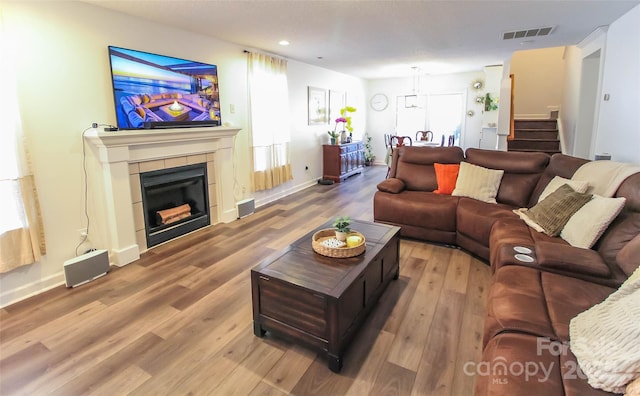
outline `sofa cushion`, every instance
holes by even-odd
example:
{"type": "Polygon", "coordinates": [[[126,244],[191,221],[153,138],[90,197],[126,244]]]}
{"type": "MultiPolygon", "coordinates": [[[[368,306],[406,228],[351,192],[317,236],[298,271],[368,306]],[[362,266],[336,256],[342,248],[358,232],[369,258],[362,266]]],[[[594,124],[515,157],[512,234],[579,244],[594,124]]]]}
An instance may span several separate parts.
{"type": "Polygon", "coordinates": [[[541,193],[555,176],[560,176],[566,179],[570,179],[578,168],[589,160],[557,153],[552,156],[551,157],[547,166],[544,170],[531,194],[528,207],[535,205],[536,204],[541,193]]]}
{"type": "Polygon", "coordinates": [[[581,193],[585,193],[589,187],[589,183],[585,181],[572,180],[560,177],[561,176],[555,176],[549,183],[542,192],[539,197],[538,202],[542,201],[542,200],[555,191],[560,187],[565,184],[569,185],[574,191],[581,193]]]}
{"type": "Polygon", "coordinates": [[[392,194],[377,192],[374,197],[374,215],[377,221],[381,221],[394,224],[418,226],[420,227],[455,232],[456,228],[456,209],[458,202],[458,198],[450,196],[406,190],[398,194],[392,194]]]}
{"type": "Polygon", "coordinates": [[[570,186],[565,184],[559,188],[526,212],[526,216],[539,225],[547,235],[555,236],[559,235],[565,225],[574,214],[592,198],[591,194],[586,194],[575,192],[570,186]]]}
{"type": "Polygon", "coordinates": [[[403,181],[399,179],[395,178],[388,178],[381,182],[376,186],[379,191],[395,194],[399,193],[405,189],[405,185],[403,181]]]}
{"type": "Polygon", "coordinates": [[[640,265],[640,234],[639,234],[625,245],[619,252],[616,257],[618,265],[625,273],[629,275],[635,271],[640,265]]]}
{"type": "Polygon", "coordinates": [[[577,362],[575,357],[568,345],[559,343],[520,333],[505,333],[492,338],[484,350],[480,364],[466,364],[465,369],[465,375],[475,375],[476,380],[474,396],[529,395],[556,395],[579,396],[587,395],[602,396],[611,394],[590,386],[584,378],[583,373],[578,370],[577,362]]]}
{"type": "Polygon", "coordinates": [[[394,150],[392,167],[389,176],[403,180],[408,190],[421,191],[427,191],[431,192],[437,188],[437,181],[433,164],[436,163],[451,164],[460,163],[464,158],[463,150],[459,147],[437,147],[439,148],[405,146],[394,150]]]}
{"type": "Polygon", "coordinates": [[[498,258],[498,253],[503,246],[506,247],[505,253],[511,256],[516,252],[512,249],[517,246],[525,247],[533,251],[535,250],[535,245],[530,233],[530,229],[521,220],[514,218],[501,218],[495,221],[490,232],[490,241],[489,239],[491,271],[493,272],[500,266],[504,264],[503,260],[498,258]]]}
{"type": "Polygon", "coordinates": [[[451,194],[455,188],[459,172],[460,164],[446,164],[434,163],[434,167],[437,181],[438,189],[433,192],[439,194],[444,194],[451,195],[451,194]]]}
{"type": "Polygon", "coordinates": [[[622,209],[626,200],[624,197],[616,198],[605,198],[594,194],[593,198],[582,207],[568,220],[561,233],[561,237],[573,246],[590,249],[605,231],[609,225],[622,209]]]}
{"type": "Polygon", "coordinates": [[[457,215],[457,231],[487,247],[489,246],[489,238],[493,224],[497,220],[501,218],[516,218],[512,211],[512,207],[502,204],[488,204],[474,199],[466,198],[461,198],[458,204],[457,215]]]}
{"type": "Polygon", "coordinates": [[[598,253],[590,249],[576,248],[571,246],[549,242],[539,242],[535,247],[537,261],[539,266],[545,268],[551,268],[566,271],[604,277],[611,277],[611,270],[604,262],[598,253]]]}
{"type": "Polygon", "coordinates": [[[487,168],[504,170],[504,174],[496,198],[497,202],[504,203],[518,207],[528,207],[531,194],[534,188],[537,184],[541,175],[549,162],[549,155],[542,153],[510,152],[470,148],[466,150],[466,161],[473,164],[487,168]]]}
{"type": "Polygon", "coordinates": [[[571,319],[581,312],[602,301],[616,289],[610,287],[596,284],[587,281],[517,265],[510,265],[499,268],[494,274],[488,297],[487,317],[485,322],[484,341],[485,345],[494,335],[504,332],[518,331],[552,339],[566,342],[569,338],[569,324],[571,319]]]}
{"type": "Polygon", "coordinates": [[[461,162],[458,177],[452,195],[457,196],[473,198],[488,203],[496,203],[496,197],[504,171],[500,170],[490,169],[475,165],[465,162],[461,162]]]}
{"type": "MultiPolygon", "coordinates": [[[[638,235],[640,234],[640,213],[623,210],[607,229],[601,238],[595,243],[594,248],[610,266],[618,266],[616,259],[617,255],[623,247],[638,235]]],[[[636,267],[631,268],[623,269],[628,276],[636,267]]]]}

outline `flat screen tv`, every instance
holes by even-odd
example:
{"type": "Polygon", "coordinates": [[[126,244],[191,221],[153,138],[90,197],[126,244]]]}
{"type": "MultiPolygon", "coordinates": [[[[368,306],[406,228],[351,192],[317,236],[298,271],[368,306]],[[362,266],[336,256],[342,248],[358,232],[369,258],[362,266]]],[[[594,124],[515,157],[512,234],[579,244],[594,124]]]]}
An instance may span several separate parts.
{"type": "Polygon", "coordinates": [[[118,129],[145,129],[208,126],[221,126],[220,106],[217,67],[213,65],[177,58],[111,46],[108,46],[118,129]]]}

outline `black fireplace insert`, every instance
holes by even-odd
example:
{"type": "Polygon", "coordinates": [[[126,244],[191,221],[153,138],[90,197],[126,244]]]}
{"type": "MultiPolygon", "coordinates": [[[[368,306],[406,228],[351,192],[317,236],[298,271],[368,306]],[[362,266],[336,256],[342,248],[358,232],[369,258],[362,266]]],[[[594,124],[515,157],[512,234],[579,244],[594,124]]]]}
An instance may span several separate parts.
{"type": "Polygon", "coordinates": [[[148,248],[206,226],[210,224],[209,201],[207,183],[207,170],[206,163],[190,165],[141,173],[140,177],[147,244],[148,248]]]}

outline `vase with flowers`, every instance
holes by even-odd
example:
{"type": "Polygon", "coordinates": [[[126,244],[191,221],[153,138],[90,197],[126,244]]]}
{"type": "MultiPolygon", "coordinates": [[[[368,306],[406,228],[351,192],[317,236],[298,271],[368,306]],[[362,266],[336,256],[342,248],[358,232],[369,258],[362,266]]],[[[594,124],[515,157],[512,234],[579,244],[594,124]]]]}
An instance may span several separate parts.
{"type": "MultiPolygon", "coordinates": [[[[346,106],[341,109],[340,110],[341,119],[344,119],[345,126],[343,127],[348,131],[349,135],[349,140],[352,140],[353,128],[351,124],[352,122],[352,117],[347,114],[351,113],[356,112],[356,108],[351,106],[346,106]]],[[[344,131],[344,135],[342,138],[342,142],[346,142],[346,131],[344,131]]]]}
{"type": "Polygon", "coordinates": [[[342,117],[340,117],[335,120],[335,126],[333,131],[328,131],[331,141],[331,145],[336,144],[338,141],[339,136],[340,138],[340,134],[337,130],[340,123],[346,123],[346,119],[342,117]]]}

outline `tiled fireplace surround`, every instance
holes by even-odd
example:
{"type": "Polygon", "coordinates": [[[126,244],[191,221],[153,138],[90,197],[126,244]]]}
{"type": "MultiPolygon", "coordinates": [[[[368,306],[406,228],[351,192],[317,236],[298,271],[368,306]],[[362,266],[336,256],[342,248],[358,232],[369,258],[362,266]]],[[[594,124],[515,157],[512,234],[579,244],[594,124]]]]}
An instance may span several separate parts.
{"type": "Polygon", "coordinates": [[[97,222],[105,222],[108,235],[108,247],[111,262],[119,266],[125,265],[138,259],[141,252],[147,250],[141,199],[139,173],[160,169],[165,169],[189,164],[206,162],[207,166],[211,224],[219,222],[229,222],[236,219],[235,201],[233,196],[234,176],[232,153],[234,138],[239,129],[226,127],[214,127],[210,128],[200,128],[106,132],[95,129],[88,131],[85,135],[94,156],[99,160],[101,175],[90,175],[102,180],[105,212],[97,222]]]}

